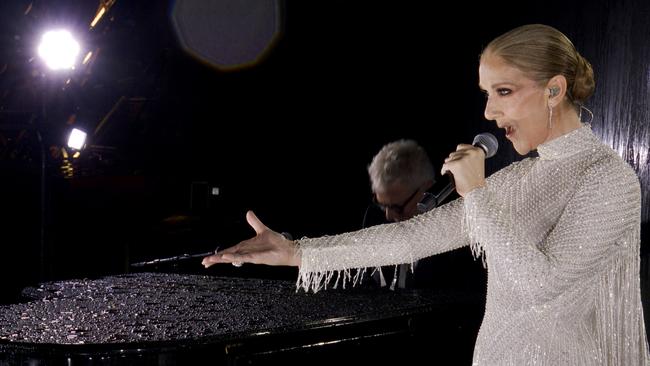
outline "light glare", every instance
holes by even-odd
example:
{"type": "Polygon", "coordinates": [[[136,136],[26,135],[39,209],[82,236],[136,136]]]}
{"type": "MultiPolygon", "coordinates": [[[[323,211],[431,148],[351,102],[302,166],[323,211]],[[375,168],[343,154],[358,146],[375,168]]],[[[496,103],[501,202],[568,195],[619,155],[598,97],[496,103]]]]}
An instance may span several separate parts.
{"type": "Polygon", "coordinates": [[[77,56],[80,50],[80,45],[67,30],[58,30],[54,31],[49,31],[44,34],[38,47],[38,54],[44,61],[49,68],[53,70],[70,69],[74,68],[77,56]]]}
{"type": "Polygon", "coordinates": [[[87,133],[83,131],[76,128],[74,128],[71,132],[69,137],[68,140],[68,147],[72,148],[73,149],[80,150],[83,148],[86,139],[87,133]]]}

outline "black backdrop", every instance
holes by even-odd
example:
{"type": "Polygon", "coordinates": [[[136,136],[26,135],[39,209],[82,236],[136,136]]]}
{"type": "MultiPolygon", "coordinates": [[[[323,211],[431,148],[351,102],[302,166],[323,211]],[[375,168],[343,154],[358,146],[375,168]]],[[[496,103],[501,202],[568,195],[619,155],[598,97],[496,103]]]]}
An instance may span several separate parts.
{"type": "MultiPolygon", "coordinates": [[[[27,14],[28,1],[7,1],[2,4],[3,21],[0,124],[5,137],[29,125],[20,150],[5,139],[2,158],[3,273],[8,301],[21,286],[42,280],[106,275],[127,272],[131,262],[188,252],[199,252],[234,243],[251,235],[243,216],[251,208],[271,227],[300,238],[358,229],[370,197],[366,167],[374,153],[385,143],[399,138],[415,138],[428,150],[436,166],[457,143],[470,141],[477,132],[494,131],[502,144],[498,155],[487,163],[491,172],[518,158],[500,132],[482,118],[483,98],[476,85],[479,50],[493,37],[518,25],[534,22],[550,24],[565,32],[595,68],[598,90],[588,106],[594,111],[593,129],[637,169],[644,191],[643,222],[644,260],[648,238],[648,97],[650,48],[648,44],[650,4],[642,0],[583,0],[438,5],[397,2],[303,1],[281,2],[281,32],[264,58],[256,66],[225,72],[197,59],[180,47],[169,16],[173,2],[116,2],[109,13],[110,19],[88,33],[87,24],[97,6],[77,1],[35,2],[27,14]],[[67,18],[102,50],[84,77],[75,75],[67,88],[59,88],[63,79],[35,72],[37,62],[29,56],[41,20],[67,18]],[[50,147],[60,145],[69,124],[96,128],[105,117],[106,121],[91,143],[97,146],[78,161],[73,179],[60,175],[61,157],[51,153],[50,147]],[[45,187],[40,184],[39,142],[33,126],[42,131],[47,158],[45,187]],[[44,237],[40,237],[41,204],[45,209],[44,237]],[[206,194],[211,187],[219,187],[219,197],[206,194]],[[47,200],[38,200],[44,187],[47,200]]],[[[267,269],[245,274],[292,277],[292,270],[267,269]]],[[[643,266],[644,291],[647,295],[648,265],[643,266]]],[[[202,273],[197,261],[184,268],[202,273]]]]}

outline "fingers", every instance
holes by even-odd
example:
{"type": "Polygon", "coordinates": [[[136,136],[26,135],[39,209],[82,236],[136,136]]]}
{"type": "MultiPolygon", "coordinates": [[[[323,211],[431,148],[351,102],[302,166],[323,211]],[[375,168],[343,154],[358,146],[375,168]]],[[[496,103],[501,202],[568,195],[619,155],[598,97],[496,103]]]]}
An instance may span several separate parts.
{"type": "Polygon", "coordinates": [[[204,257],[201,264],[206,268],[218,263],[228,263],[232,262],[232,261],[223,257],[224,254],[230,253],[234,253],[238,251],[243,243],[239,244],[217,252],[213,255],[204,257]]]}
{"type": "Polygon", "coordinates": [[[225,263],[227,262],[222,259],[222,254],[217,254],[205,257],[204,257],[201,263],[205,268],[207,268],[215,264],[220,263],[225,263]]]}
{"type": "Polygon", "coordinates": [[[468,155],[466,151],[457,151],[449,154],[449,156],[443,161],[448,162],[460,159],[468,155]]]}
{"type": "Polygon", "coordinates": [[[246,260],[241,259],[242,255],[234,254],[223,253],[219,253],[214,255],[203,258],[202,263],[205,268],[209,268],[211,266],[215,264],[222,263],[237,263],[237,262],[241,263],[246,260]]]}
{"type": "Polygon", "coordinates": [[[256,244],[256,238],[243,241],[233,246],[217,252],[213,255],[206,257],[202,260],[202,265],[207,268],[214,264],[221,263],[227,263],[244,262],[257,263],[256,257],[252,256],[251,254],[257,251],[262,251],[266,249],[265,245],[256,244]]]}
{"type": "Polygon", "coordinates": [[[465,144],[458,144],[456,151],[450,153],[448,157],[445,158],[443,166],[441,168],[441,174],[443,175],[450,171],[450,174],[453,170],[449,163],[460,160],[468,156],[472,153],[475,148],[474,146],[465,144]]]}
{"type": "Polygon", "coordinates": [[[466,158],[483,157],[484,159],[485,153],[481,148],[466,144],[461,144],[457,146],[457,151],[451,152],[447,158],[445,158],[443,166],[441,168],[441,174],[443,175],[449,172],[453,173],[455,167],[457,162],[462,160],[466,158]]]}
{"type": "Polygon", "coordinates": [[[259,257],[254,254],[257,252],[241,252],[225,250],[214,255],[203,258],[202,265],[207,268],[215,264],[222,263],[229,263],[234,264],[238,263],[237,267],[244,263],[251,263],[255,264],[260,263],[259,257]]]}
{"type": "Polygon", "coordinates": [[[246,218],[248,223],[255,231],[258,235],[264,231],[268,230],[268,227],[261,222],[253,212],[249,210],[246,214],[246,218]]]}
{"type": "Polygon", "coordinates": [[[448,173],[449,172],[451,172],[448,166],[446,165],[448,164],[443,164],[442,168],[441,169],[441,175],[444,175],[448,173]]]}
{"type": "Polygon", "coordinates": [[[445,174],[449,173],[453,175],[454,179],[456,192],[463,197],[474,189],[485,185],[485,153],[481,148],[470,145],[463,144],[458,146],[457,150],[449,154],[444,163],[441,169],[441,173],[445,174]]]}
{"type": "Polygon", "coordinates": [[[260,221],[252,211],[248,211],[246,215],[247,222],[256,231],[256,235],[252,238],[241,242],[229,248],[225,249],[203,259],[202,263],[206,268],[217,263],[231,263],[237,266],[241,263],[248,263],[274,265],[299,265],[300,263],[295,257],[296,250],[293,241],[289,240],[282,235],[270,229],[260,221]]]}
{"type": "Polygon", "coordinates": [[[449,154],[449,155],[445,160],[445,162],[450,161],[456,160],[474,153],[479,149],[482,151],[483,150],[472,145],[464,144],[459,144],[457,147],[456,151],[453,152],[449,154]]]}
{"type": "Polygon", "coordinates": [[[255,258],[251,253],[235,253],[229,254],[227,253],[222,255],[222,259],[228,262],[235,263],[237,262],[242,263],[246,262],[247,263],[256,263],[255,258]]]}
{"type": "Polygon", "coordinates": [[[464,152],[453,152],[446,158],[445,158],[443,166],[441,168],[441,175],[444,175],[448,173],[453,174],[456,163],[466,156],[468,155],[464,152]]]}
{"type": "Polygon", "coordinates": [[[213,255],[203,258],[202,265],[206,268],[218,263],[229,263],[248,262],[252,262],[252,258],[250,254],[243,254],[248,250],[247,248],[254,247],[255,241],[258,235],[266,231],[270,231],[257,217],[252,211],[248,211],[246,215],[247,223],[255,230],[257,234],[255,238],[240,242],[240,243],[231,247],[218,252],[213,255]]]}

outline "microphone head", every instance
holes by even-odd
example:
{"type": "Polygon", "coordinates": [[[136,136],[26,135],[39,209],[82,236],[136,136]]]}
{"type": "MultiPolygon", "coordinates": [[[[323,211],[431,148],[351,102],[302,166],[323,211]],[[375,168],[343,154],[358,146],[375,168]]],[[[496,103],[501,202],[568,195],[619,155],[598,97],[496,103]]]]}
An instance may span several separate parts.
{"type": "Polygon", "coordinates": [[[495,136],[488,132],[484,132],[477,135],[475,137],[472,144],[475,146],[480,147],[484,150],[487,158],[489,158],[495,155],[498,149],[498,142],[495,136]]]}

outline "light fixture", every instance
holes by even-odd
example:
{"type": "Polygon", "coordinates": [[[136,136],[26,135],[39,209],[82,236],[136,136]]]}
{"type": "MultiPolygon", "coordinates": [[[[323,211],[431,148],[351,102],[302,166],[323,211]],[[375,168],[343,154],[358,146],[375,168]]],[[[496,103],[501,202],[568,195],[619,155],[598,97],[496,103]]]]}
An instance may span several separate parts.
{"type": "Polygon", "coordinates": [[[90,24],[90,28],[94,28],[100,20],[112,6],[115,2],[115,0],[100,0],[99,3],[98,9],[97,9],[95,17],[93,19],[90,24]]]}
{"type": "Polygon", "coordinates": [[[70,32],[66,30],[53,30],[43,34],[41,41],[38,47],[38,54],[50,69],[55,70],[74,69],[77,57],[80,51],[80,45],[72,36],[70,32]]]}
{"type": "Polygon", "coordinates": [[[76,150],[80,150],[84,147],[87,135],[87,133],[79,129],[75,128],[73,128],[69,136],[67,144],[68,146],[69,147],[76,150]]]}

